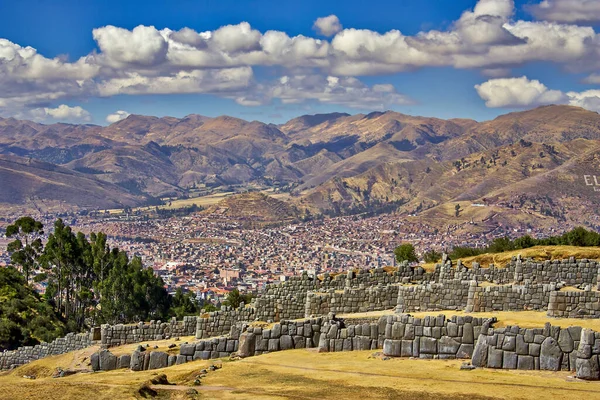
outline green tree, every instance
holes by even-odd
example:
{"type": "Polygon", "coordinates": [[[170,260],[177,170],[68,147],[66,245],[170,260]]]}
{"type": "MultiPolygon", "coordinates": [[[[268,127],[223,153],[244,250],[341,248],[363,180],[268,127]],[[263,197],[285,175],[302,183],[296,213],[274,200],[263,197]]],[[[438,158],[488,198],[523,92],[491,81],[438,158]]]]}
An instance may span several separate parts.
{"type": "Polygon", "coordinates": [[[249,294],[244,295],[239,292],[240,291],[236,288],[229,292],[223,304],[230,306],[234,308],[238,308],[243,301],[245,304],[249,304],[251,300],[252,296],[249,294]]]}
{"type": "Polygon", "coordinates": [[[199,311],[198,304],[193,293],[191,292],[184,294],[182,289],[178,288],[175,293],[172,299],[170,311],[171,315],[177,317],[175,318],[181,319],[185,316],[197,314],[199,311]]]}
{"type": "Polygon", "coordinates": [[[162,319],[168,316],[171,298],[164,287],[164,283],[161,278],[155,275],[152,269],[143,268],[140,258],[136,257],[121,267],[125,256],[119,255],[120,261],[110,271],[105,279],[99,283],[98,287],[100,294],[101,317],[104,322],[111,323],[127,323],[155,319],[162,319]]]}
{"type": "Polygon", "coordinates": [[[6,237],[13,237],[16,239],[8,244],[7,249],[11,257],[11,262],[20,267],[25,279],[29,284],[31,274],[39,269],[39,259],[43,249],[43,245],[40,237],[43,233],[43,224],[29,216],[25,216],[18,219],[6,228],[6,237]]]}
{"type": "Polygon", "coordinates": [[[460,204],[456,204],[455,207],[455,217],[459,217],[461,211],[461,207],[460,204]]]}
{"type": "Polygon", "coordinates": [[[414,246],[410,243],[404,243],[397,247],[394,251],[395,256],[397,263],[401,263],[405,261],[412,262],[417,262],[418,260],[414,246]]]}
{"type": "Polygon", "coordinates": [[[434,263],[438,261],[442,258],[442,254],[432,249],[424,253],[424,254],[423,258],[425,262],[430,263],[434,263]]]}
{"type": "Polygon", "coordinates": [[[43,341],[51,341],[57,337],[63,336],[66,332],[65,324],[55,312],[50,304],[43,301],[37,293],[27,283],[22,275],[12,267],[0,268],[0,350],[13,349],[25,345],[33,345],[43,341]]]}

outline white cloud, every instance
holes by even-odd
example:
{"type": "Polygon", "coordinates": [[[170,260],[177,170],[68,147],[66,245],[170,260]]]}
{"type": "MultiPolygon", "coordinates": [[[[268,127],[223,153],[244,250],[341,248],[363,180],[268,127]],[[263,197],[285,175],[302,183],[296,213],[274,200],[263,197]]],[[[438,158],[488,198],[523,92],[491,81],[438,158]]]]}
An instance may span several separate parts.
{"type": "Polygon", "coordinates": [[[100,62],[106,62],[113,66],[118,67],[129,64],[144,66],[151,66],[159,64],[165,61],[168,48],[168,44],[164,36],[153,26],[137,26],[131,31],[110,25],[100,28],[94,29],[92,33],[94,40],[97,42],[101,52],[100,62]]]}
{"type": "Polygon", "coordinates": [[[538,19],[551,21],[571,23],[580,22],[593,22],[600,21],[600,1],[596,0],[545,0],[538,4],[528,6],[527,9],[538,19]]]}
{"type": "MultiPolygon", "coordinates": [[[[262,33],[244,22],[201,33],[187,27],[176,31],[148,26],[138,26],[130,30],[110,25],[94,29],[92,33],[99,49],[72,62],[63,57],[46,58],[31,47],[24,47],[0,38],[0,114],[15,114],[25,109],[44,108],[62,101],[100,96],[153,94],[204,93],[235,99],[241,104],[253,106],[270,100],[273,84],[257,81],[252,68],[259,66],[269,67],[281,76],[308,77],[300,80],[290,78],[297,87],[317,81],[310,96],[292,87],[279,87],[287,101],[303,101],[312,96],[320,101],[345,101],[339,93],[345,90],[359,93],[361,89],[369,96],[379,93],[374,86],[358,89],[349,77],[406,72],[425,67],[447,67],[478,70],[485,76],[493,78],[509,77],[513,68],[534,62],[550,62],[563,66],[567,72],[588,73],[587,83],[600,83],[594,72],[600,71],[600,36],[592,27],[546,21],[529,21],[515,20],[514,0],[479,0],[472,9],[466,10],[445,30],[430,30],[407,36],[395,29],[380,33],[366,29],[342,28],[338,18],[333,15],[317,19],[314,26],[320,34],[333,37],[327,40],[303,35],[290,36],[286,32],[271,30],[262,33]],[[332,89],[325,84],[328,76],[343,77],[338,81],[342,88],[332,89]]],[[[540,9],[566,10],[565,4],[575,4],[575,0],[547,0],[535,5],[540,9]]],[[[539,94],[531,100],[516,93],[509,96],[525,102],[545,102],[552,92],[539,94]]],[[[586,6],[585,13],[592,16],[595,4],[581,0],[577,4],[586,6]]],[[[400,101],[404,97],[397,93],[395,98],[389,94],[386,101],[400,101]]],[[[530,82],[526,86],[530,94],[540,89],[530,82]]],[[[493,90],[509,93],[508,85],[493,90]]],[[[365,103],[380,104],[383,99],[373,100],[365,103]]]]}
{"type": "Polygon", "coordinates": [[[111,114],[110,114],[106,117],[106,121],[112,124],[113,123],[117,122],[126,118],[130,115],[130,113],[126,111],[122,110],[119,110],[115,112],[111,114]]]}
{"type": "Polygon", "coordinates": [[[600,90],[589,90],[582,92],[567,92],[567,96],[569,97],[569,104],[572,105],[577,106],[591,110],[596,111],[600,111],[600,90]]]}
{"type": "Polygon", "coordinates": [[[55,108],[50,108],[46,107],[40,108],[35,108],[28,111],[24,116],[33,120],[43,122],[55,121],[72,122],[90,122],[92,118],[90,113],[81,107],[79,106],[72,107],[62,104],[55,108]]]}
{"type": "Polygon", "coordinates": [[[491,108],[504,107],[516,108],[536,106],[548,104],[566,104],[580,107],[595,111],[600,111],[600,90],[589,90],[581,92],[572,91],[565,93],[558,90],[552,90],[537,80],[530,80],[524,76],[519,78],[513,78],[493,79],[476,86],[475,87],[480,97],[486,101],[486,106],[491,108]]]}
{"type": "Polygon", "coordinates": [[[326,17],[321,17],[317,19],[314,23],[313,28],[316,32],[322,35],[327,37],[332,36],[342,30],[342,26],[337,16],[335,15],[330,15],[326,17]]]}
{"type": "Polygon", "coordinates": [[[166,76],[151,77],[133,72],[118,78],[109,79],[98,84],[98,95],[103,96],[112,96],[120,94],[138,95],[143,94],[160,94],[229,92],[238,90],[242,90],[250,85],[253,75],[252,69],[248,67],[241,67],[237,68],[186,71],[182,71],[166,76]]]}
{"type": "Polygon", "coordinates": [[[524,76],[519,78],[511,78],[493,79],[475,86],[478,94],[486,102],[486,106],[491,108],[504,107],[523,107],[564,102],[565,98],[564,94],[560,91],[554,90],[550,90],[543,84],[537,80],[530,80],[524,76]]]}
{"type": "Polygon", "coordinates": [[[393,105],[401,105],[414,104],[410,98],[397,92],[396,88],[390,84],[378,84],[369,86],[353,77],[338,77],[313,74],[306,75],[283,76],[277,81],[269,85],[259,85],[253,96],[235,98],[238,103],[244,105],[256,105],[263,104],[273,99],[277,99],[286,104],[294,104],[309,101],[316,101],[321,103],[342,105],[347,107],[361,109],[384,109],[393,105]]]}

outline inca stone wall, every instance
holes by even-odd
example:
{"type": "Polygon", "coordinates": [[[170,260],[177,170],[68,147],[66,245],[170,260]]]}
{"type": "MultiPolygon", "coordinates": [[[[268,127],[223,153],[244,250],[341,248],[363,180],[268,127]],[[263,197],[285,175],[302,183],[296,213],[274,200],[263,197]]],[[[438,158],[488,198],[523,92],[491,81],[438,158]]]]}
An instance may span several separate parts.
{"type": "Polygon", "coordinates": [[[547,310],[551,293],[555,292],[558,287],[554,284],[527,284],[521,285],[511,285],[489,286],[482,287],[473,285],[470,286],[469,300],[467,305],[466,310],[470,312],[514,311],[537,310],[547,310]]]}
{"type": "Polygon", "coordinates": [[[527,329],[516,326],[511,326],[499,328],[490,328],[479,336],[473,355],[472,362],[474,366],[501,369],[548,370],[555,371],[576,369],[577,349],[581,338],[582,328],[578,327],[561,328],[547,323],[544,328],[527,329]]]}
{"type": "Polygon", "coordinates": [[[572,318],[600,318],[600,293],[596,291],[587,290],[580,292],[574,291],[552,292],[549,297],[548,311],[548,315],[553,317],[572,318]]]}
{"type": "Polygon", "coordinates": [[[461,310],[466,308],[468,299],[469,287],[469,282],[465,281],[452,280],[441,283],[431,283],[420,285],[401,286],[398,291],[397,304],[397,312],[403,312],[426,311],[454,310],[461,310]]]}
{"type": "Polygon", "coordinates": [[[218,311],[207,313],[209,315],[197,317],[195,331],[195,335],[197,339],[207,338],[224,335],[228,334],[236,325],[237,323],[242,322],[254,321],[256,317],[256,309],[251,306],[246,306],[242,304],[239,308],[235,309],[231,307],[224,307],[218,311]]]}
{"type": "Polygon", "coordinates": [[[397,302],[399,286],[395,284],[389,285],[382,285],[367,287],[360,286],[356,288],[345,288],[341,290],[330,289],[326,292],[309,292],[307,295],[304,316],[317,315],[325,315],[330,312],[339,313],[357,313],[391,309],[395,306],[397,302]]]}
{"type": "Polygon", "coordinates": [[[191,336],[196,334],[198,317],[194,316],[186,316],[182,321],[178,321],[174,318],[168,322],[154,321],[147,323],[141,322],[134,325],[122,325],[124,324],[110,325],[106,324],[101,326],[101,344],[107,346],[116,346],[125,344],[138,343],[142,341],[163,340],[171,337],[186,336],[191,336]]]}
{"type": "Polygon", "coordinates": [[[0,354],[0,369],[9,369],[52,355],[57,355],[85,348],[97,343],[93,339],[93,333],[84,333],[78,334],[69,333],[65,337],[59,338],[50,343],[40,343],[40,345],[19,347],[18,349],[11,351],[5,351],[0,354]]]}

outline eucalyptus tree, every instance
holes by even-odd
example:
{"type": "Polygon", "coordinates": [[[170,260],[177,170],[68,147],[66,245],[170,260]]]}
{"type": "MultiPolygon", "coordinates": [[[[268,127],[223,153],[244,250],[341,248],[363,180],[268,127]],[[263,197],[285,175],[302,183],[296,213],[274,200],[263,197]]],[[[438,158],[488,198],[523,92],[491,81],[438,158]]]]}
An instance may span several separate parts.
{"type": "Polygon", "coordinates": [[[24,276],[27,283],[29,283],[30,275],[39,269],[39,259],[43,250],[43,246],[41,236],[44,232],[42,223],[29,216],[25,216],[18,219],[6,228],[6,236],[14,238],[14,240],[8,244],[7,249],[11,257],[11,262],[20,268],[24,276]]]}

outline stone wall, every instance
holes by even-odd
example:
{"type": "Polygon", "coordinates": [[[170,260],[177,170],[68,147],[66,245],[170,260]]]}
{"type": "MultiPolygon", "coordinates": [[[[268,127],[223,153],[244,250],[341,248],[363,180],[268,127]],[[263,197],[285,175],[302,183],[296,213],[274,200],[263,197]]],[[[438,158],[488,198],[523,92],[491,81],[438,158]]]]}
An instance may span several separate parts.
{"type": "Polygon", "coordinates": [[[68,352],[82,349],[90,346],[96,343],[93,339],[93,333],[85,333],[77,334],[69,333],[64,337],[55,339],[52,343],[40,343],[40,345],[19,347],[18,349],[11,351],[5,351],[0,354],[0,370],[9,369],[49,356],[63,354],[68,352]]]}
{"type": "Polygon", "coordinates": [[[396,306],[397,302],[399,286],[395,284],[389,285],[380,285],[366,288],[362,286],[355,288],[345,288],[341,290],[330,289],[326,292],[309,292],[307,295],[304,316],[308,317],[312,315],[325,315],[330,312],[339,313],[357,313],[392,309],[396,306]]]}
{"type": "Polygon", "coordinates": [[[174,318],[168,322],[154,321],[147,323],[142,322],[132,325],[122,325],[124,324],[110,325],[106,324],[101,326],[101,344],[107,346],[116,346],[126,344],[136,343],[144,341],[160,340],[172,337],[187,336],[195,335],[197,330],[197,316],[186,316],[182,321],[178,321],[174,318]]]}
{"type": "Polygon", "coordinates": [[[195,334],[197,339],[207,338],[224,335],[228,334],[236,325],[238,323],[251,321],[255,320],[256,310],[253,306],[246,306],[242,304],[239,308],[235,309],[224,306],[220,311],[211,312],[204,316],[197,317],[196,323],[195,334]]]}
{"type": "Polygon", "coordinates": [[[479,336],[473,355],[472,364],[477,367],[482,367],[502,369],[543,370],[557,371],[562,370],[576,370],[577,349],[579,345],[582,329],[578,327],[561,328],[547,323],[544,328],[527,329],[516,326],[511,326],[499,328],[490,328],[479,336]]]}
{"type": "Polygon", "coordinates": [[[466,308],[469,294],[469,282],[454,280],[441,283],[432,283],[420,285],[402,286],[399,289],[397,301],[397,312],[403,312],[428,311],[455,310],[461,310],[466,308]]]}
{"type": "Polygon", "coordinates": [[[466,310],[470,312],[514,311],[535,310],[547,310],[551,293],[555,292],[557,289],[555,284],[527,284],[523,285],[513,285],[487,286],[483,287],[472,285],[470,287],[469,298],[466,310]]]}
{"type": "Polygon", "coordinates": [[[600,318],[600,292],[587,290],[581,292],[573,291],[551,292],[549,298],[548,315],[553,317],[572,318],[600,318]]]}

